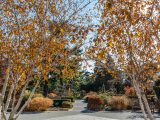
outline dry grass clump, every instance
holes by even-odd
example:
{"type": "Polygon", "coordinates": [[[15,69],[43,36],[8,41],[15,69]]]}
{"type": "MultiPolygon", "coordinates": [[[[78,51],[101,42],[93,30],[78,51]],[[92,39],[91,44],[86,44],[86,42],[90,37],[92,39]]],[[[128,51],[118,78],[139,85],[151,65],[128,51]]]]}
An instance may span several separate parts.
{"type": "Polygon", "coordinates": [[[27,106],[27,110],[32,111],[44,111],[48,109],[49,107],[53,105],[53,101],[51,99],[47,98],[39,97],[35,97],[37,98],[34,98],[29,102],[27,106]]]}
{"type": "Polygon", "coordinates": [[[129,106],[130,108],[130,102],[129,98],[128,98],[124,95],[122,96],[113,96],[108,102],[109,106],[113,109],[118,110],[124,110],[128,109],[129,106]]]}
{"type": "Polygon", "coordinates": [[[102,110],[104,106],[104,100],[101,98],[97,96],[91,96],[93,97],[89,97],[88,100],[88,106],[87,104],[88,109],[93,110],[102,110]]]}

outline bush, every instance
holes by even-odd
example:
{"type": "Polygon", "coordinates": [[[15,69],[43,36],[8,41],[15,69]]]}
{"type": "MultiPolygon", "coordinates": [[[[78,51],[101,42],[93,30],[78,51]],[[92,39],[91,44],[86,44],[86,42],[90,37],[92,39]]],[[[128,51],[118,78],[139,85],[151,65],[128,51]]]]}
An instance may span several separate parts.
{"type": "Polygon", "coordinates": [[[158,111],[159,113],[160,111],[160,100],[157,100],[155,103],[155,107],[158,111]]]}
{"type": "Polygon", "coordinates": [[[48,96],[48,98],[52,99],[58,96],[56,95],[58,94],[53,93],[49,93],[48,96]]]}
{"type": "Polygon", "coordinates": [[[62,108],[72,108],[73,106],[71,102],[67,101],[63,101],[62,106],[62,108]]]}
{"type": "Polygon", "coordinates": [[[74,95],[73,93],[74,98],[79,99],[83,98],[82,97],[80,92],[74,92],[74,95]]]}
{"type": "Polygon", "coordinates": [[[54,107],[62,107],[62,103],[65,101],[71,102],[71,100],[69,99],[55,99],[53,100],[54,102],[54,107]]]}
{"type": "Polygon", "coordinates": [[[84,102],[88,102],[88,99],[91,97],[97,96],[97,93],[96,92],[92,92],[92,91],[88,93],[87,92],[86,97],[85,95],[83,99],[86,101],[84,102]]]}
{"type": "Polygon", "coordinates": [[[134,88],[132,87],[126,86],[125,88],[124,86],[125,95],[128,96],[136,96],[136,93],[134,88]]]}
{"type": "Polygon", "coordinates": [[[104,100],[97,96],[93,96],[88,98],[88,103],[87,108],[91,110],[102,110],[104,106],[104,100]]]}
{"type": "Polygon", "coordinates": [[[108,102],[109,106],[114,110],[124,110],[129,108],[130,106],[130,100],[125,96],[113,96],[108,102]]]}
{"type": "MultiPolygon", "coordinates": [[[[26,90],[24,94],[23,101],[29,100],[28,99],[31,93],[31,91],[27,90],[26,90]]],[[[31,98],[42,97],[44,96],[40,93],[34,93],[33,97],[31,98]]]]}
{"type": "Polygon", "coordinates": [[[104,105],[108,105],[109,98],[110,100],[112,96],[107,93],[100,93],[98,96],[102,99],[104,100],[104,105]]]}
{"type": "Polygon", "coordinates": [[[72,103],[73,102],[75,101],[74,98],[75,97],[69,96],[64,96],[66,97],[61,97],[61,99],[70,99],[72,103]]]}
{"type": "Polygon", "coordinates": [[[40,93],[35,93],[32,98],[41,97],[45,97],[40,93]]]}
{"type": "Polygon", "coordinates": [[[37,97],[35,98],[34,98],[29,102],[27,106],[27,110],[32,111],[43,111],[47,110],[51,105],[52,107],[53,101],[52,100],[48,98],[37,97]]]}
{"type": "Polygon", "coordinates": [[[89,95],[93,96],[98,94],[97,93],[92,91],[91,90],[88,94],[87,92],[87,96],[91,96],[89,95]]]}
{"type": "Polygon", "coordinates": [[[158,99],[160,99],[160,87],[158,86],[153,86],[153,88],[158,99]]]}

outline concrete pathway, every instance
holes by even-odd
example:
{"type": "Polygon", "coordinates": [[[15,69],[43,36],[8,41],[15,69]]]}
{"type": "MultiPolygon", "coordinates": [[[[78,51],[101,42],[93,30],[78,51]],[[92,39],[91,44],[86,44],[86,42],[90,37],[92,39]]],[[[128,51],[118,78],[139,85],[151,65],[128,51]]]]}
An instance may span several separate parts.
{"type": "MultiPolygon", "coordinates": [[[[55,111],[37,112],[26,112],[20,115],[21,116],[17,119],[20,120],[144,120],[141,113],[138,113],[134,112],[134,113],[130,111],[101,111],[97,112],[93,111],[90,111],[86,109],[87,104],[85,103],[81,100],[76,100],[74,104],[74,106],[72,110],[68,111],[55,111]]],[[[160,120],[160,116],[157,114],[155,114],[156,118],[156,120],[160,120]]]]}
{"type": "Polygon", "coordinates": [[[119,119],[114,119],[106,118],[98,117],[86,115],[71,115],[73,116],[62,117],[56,118],[46,119],[49,120],[117,120],[119,119]]]}
{"type": "Polygon", "coordinates": [[[73,107],[72,111],[84,111],[88,108],[85,107],[87,107],[87,103],[86,103],[82,100],[75,100],[74,104],[73,102],[73,107]]]}

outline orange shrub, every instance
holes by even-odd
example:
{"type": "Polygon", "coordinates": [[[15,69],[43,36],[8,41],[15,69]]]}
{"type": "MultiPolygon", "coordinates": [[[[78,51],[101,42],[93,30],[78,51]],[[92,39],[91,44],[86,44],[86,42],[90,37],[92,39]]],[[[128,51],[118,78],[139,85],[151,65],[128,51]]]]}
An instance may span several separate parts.
{"type": "Polygon", "coordinates": [[[53,101],[51,99],[47,98],[39,97],[35,97],[37,98],[34,98],[29,102],[27,106],[27,110],[34,111],[44,111],[48,109],[49,107],[53,105],[53,101]]]}
{"type": "Polygon", "coordinates": [[[97,96],[93,96],[88,98],[88,103],[87,108],[91,110],[101,110],[104,106],[104,100],[101,98],[97,96]]]}
{"type": "Polygon", "coordinates": [[[49,93],[48,95],[49,99],[50,97],[51,99],[56,97],[58,95],[54,93],[49,93]]]}
{"type": "Polygon", "coordinates": [[[85,95],[83,99],[87,102],[88,102],[88,98],[95,96],[97,96],[97,93],[92,91],[91,91],[85,95]]]}
{"type": "Polygon", "coordinates": [[[97,93],[92,91],[88,92],[90,93],[87,93],[88,97],[90,95],[97,95],[97,93]]]}
{"type": "Polygon", "coordinates": [[[130,108],[130,102],[129,98],[128,98],[125,96],[114,96],[108,101],[108,105],[113,109],[120,110],[124,110],[128,108],[129,106],[130,108]]]}
{"type": "Polygon", "coordinates": [[[135,96],[136,94],[135,89],[132,87],[127,86],[124,88],[125,94],[125,95],[130,96],[135,96]]]}

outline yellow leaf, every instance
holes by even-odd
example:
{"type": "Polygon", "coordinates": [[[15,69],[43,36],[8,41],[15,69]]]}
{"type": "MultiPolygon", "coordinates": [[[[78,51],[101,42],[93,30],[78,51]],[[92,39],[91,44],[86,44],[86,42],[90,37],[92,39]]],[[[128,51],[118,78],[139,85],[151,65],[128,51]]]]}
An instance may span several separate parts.
{"type": "Polygon", "coordinates": [[[113,45],[110,41],[109,46],[109,47],[113,47],[113,45]]]}
{"type": "Polygon", "coordinates": [[[105,53],[104,52],[100,52],[102,53],[97,54],[97,58],[100,59],[102,59],[103,58],[105,53]]]}
{"type": "Polygon", "coordinates": [[[23,35],[27,38],[29,38],[29,37],[28,33],[27,33],[23,35]]]}
{"type": "Polygon", "coordinates": [[[77,40],[73,39],[70,41],[72,45],[73,44],[77,42],[75,41],[77,40]]]}
{"type": "Polygon", "coordinates": [[[60,31],[62,33],[64,33],[64,29],[61,28],[60,31]]]}

